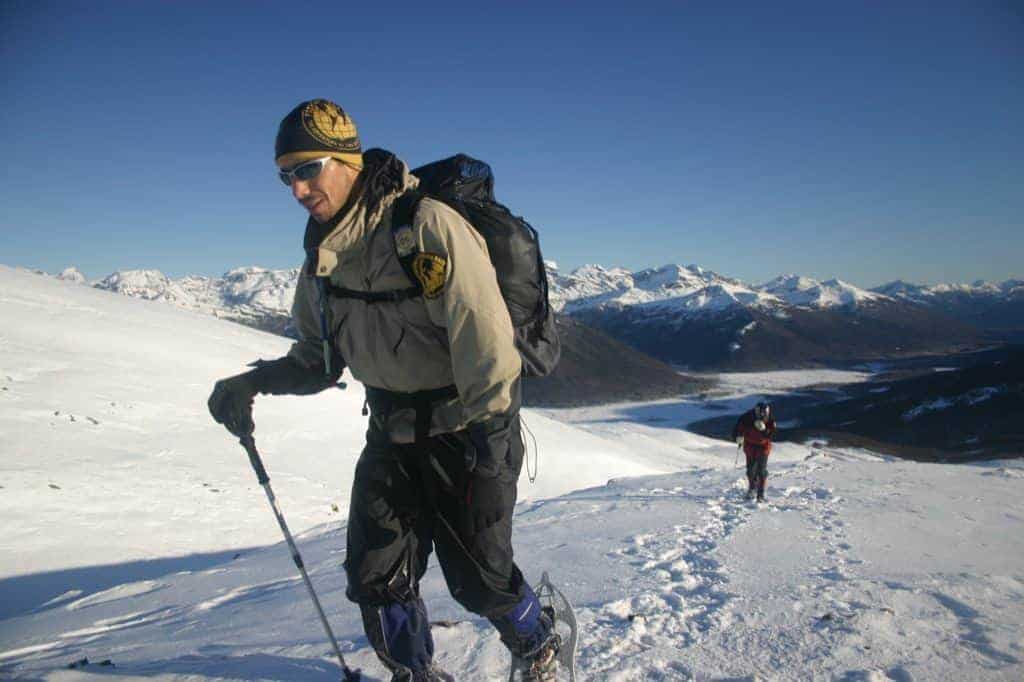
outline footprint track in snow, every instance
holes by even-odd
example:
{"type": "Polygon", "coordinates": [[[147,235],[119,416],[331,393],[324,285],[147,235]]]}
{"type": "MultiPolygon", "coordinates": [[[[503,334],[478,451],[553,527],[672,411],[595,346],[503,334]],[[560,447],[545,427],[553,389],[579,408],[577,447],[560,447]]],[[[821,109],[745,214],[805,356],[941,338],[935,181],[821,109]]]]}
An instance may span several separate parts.
{"type": "Polygon", "coordinates": [[[635,596],[607,604],[596,613],[592,633],[583,644],[580,659],[590,661],[589,674],[611,675],[614,671],[636,673],[637,658],[654,649],[677,650],[698,641],[705,632],[732,621],[727,605],[735,597],[727,590],[728,580],[721,564],[714,556],[718,546],[750,517],[751,509],[734,497],[734,489],[731,485],[722,494],[704,500],[700,520],[694,525],[675,525],[661,533],[645,533],[626,538],[624,548],[613,553],[627,559],[639,574],[638,583],[647,587],[635,596]]]}
{"type": "MultiPolygon", "coordinates": [[[[821,546],[822,561],[812,570],[813,576],[825,579],[817,583],[809,597],[826,613],[841,612],[848,610],[849,606],[841,597],[849,582],[857,578],[853,567],[864,562],[853,556],[853,548],[847,537],[847,523],[843,517],[842,506],[844,499],[830,488],[790,486],[784,491],[783,496],[790,508],[804,510],[820,521],[815,531],[821,546]]],[[[796,477],[809,482],[812,471],[808,470],[796,477]]]]}

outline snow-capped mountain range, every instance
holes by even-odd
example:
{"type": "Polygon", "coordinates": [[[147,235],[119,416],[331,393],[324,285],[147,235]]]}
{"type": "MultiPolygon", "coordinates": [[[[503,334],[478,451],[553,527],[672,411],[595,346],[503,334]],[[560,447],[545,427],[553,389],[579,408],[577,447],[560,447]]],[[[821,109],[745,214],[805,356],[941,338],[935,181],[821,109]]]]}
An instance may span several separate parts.
{"type": "Polygon", "coordinates": [[[298,269],[274,270],[256,267],[237,268],[229,271],[219,278],[192,275],[177,279],[171,279],[158,270],[121,270],[91,283],[73,266],[57,274],[58,279],[90,284],[95,287],[137,298],[167,302],[182,308],[229,318],[255,318],[267,315],[289,314],[299,271],[298,269]]]}
{"type": "Polygon", "coordinates": [[[552,301],[557,309],[661,360],[695,369],[712,368],[754,369],[828,364],[920,352],[943,352],[975,346],[980,336],[998,328],[1002,339],[1024,327],[1024,317],[1018,309],[1023,301],[1021,282],[925,285],[890,284],[869,291],[836,278],[823,281],[791,273],[754,285],[695,266],[670,265],[637,271],[588,265],[563,275],[555,263],[549,263],[552,301]]]}
{"type": "MultiPolygon", "coordinates": [[[[916,285],[898,280],[869,291],[835,278],[824,281],[789,273],[756,286],[694,265],[668,265],[636,271],[590,264],[563,274],[555,262],[549,262],[550,298],[555,309],[663,361],[694,369],[713,368],[754,369],[823,365],[918,352],[941,352],[975,346],[983,334],[1004,340],[1024,330],[1024,282],[1015,279],[999,283],[916,285]]],[[[285,332],[299,269],[283,270],[249,267],[233,269],[220,278],[197,276],[172,279],[155,270],[123,270],[91,283],[73,267],[56,276],[138,298],[161,301],[280,333],[285,332]]]]}
{"type": "Polygon", "coordinates": [[[667,265],[634,273],[622,268],[607,269],[597,265],[586,265],[565,275],[560,274],[556,266],[552,267],[552,300],[556,307],[570,313],[589,308],[638,306],[654,304],[658,308],[673,308],[684,314],[715,312],[734,307],[755,307],[767,310],[793,307],[817,309],[859,305],[889,299],[885,294],[865,290],[837,279],[822,282],[811,278],[793,274],[780,276],[760,285],[750,285],[736,279],[723,276],[695,265],[667,265]]]}
{"type": "MultiPolygon", "coordinates": [[[[953,294],[1007,300],[1024,298],[1024,280],[1013,279],[998,284],[978,280],[971,284],[918,285],[898,280],[867,291],[836,278],[823,281],[795,274],[783,275],[756,286],[694,265],[683,266],[674,264],[634,272],[624,268],[586,265],[564,274],[549,260],[550,296],[554,308],[570,314],[589,308],[644,306],[675,309],[682,313],[716,312],[733,307],[755,307],[767,310],[791,308],[823,309],[860,306],[873,303],[901,301],[928,304],[953,294]]],[[[180,307],[208,312],[235,313],[288,313],[299,269],[275,270],[249,266],[230,270],[220,278],[192,275],[173,280],[158,270],[120,270],[92,283],[73,266],[56,275],[60,279],[78,282],[139,298],[170,302],[180,307]]]]}
{"type": "Polygon", "coordinates": [[[940,284],[932,286],[924,286],[897,280],[875,288],[874,291],[887,296],[925,303],[944,296],[957,295],[1011,299],[1017,299],[1024,298],[1024,280],[1011,279],[1000,283],[993,283],[982,280],[978,280],[970,284],[940,284]]]}

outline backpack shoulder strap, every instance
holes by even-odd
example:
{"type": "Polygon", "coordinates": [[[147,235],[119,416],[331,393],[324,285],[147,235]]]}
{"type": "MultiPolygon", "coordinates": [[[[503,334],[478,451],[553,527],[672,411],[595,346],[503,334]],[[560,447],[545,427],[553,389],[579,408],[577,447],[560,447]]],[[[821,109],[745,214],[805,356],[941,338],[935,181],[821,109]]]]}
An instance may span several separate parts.
{"type": "Polygon", "coordinates": [[[415,276],[413,268],[413,261],[419,250],[413,226],[413,219],[420,202],[425,195],[415,190],[409,190],[395,200],[392,210],[391,230],[396,256],[404,272],[417,289],[421,288],[418,280],[415,276]]]}
{"type": "Polygon", "coordinates": [[[462,216],[469,227],[474,230],[471,217],[459,199],[452,200],[415,190],[411,190],[398,197],[393,204],[391,226],[394,250],[403,270],[413,285],[422,291],[421,283],[415,274],[413,263],[420,251],[413,222],[415,214],[422,200],[428,198],[443,204],[462,216]]]}
{"type": "Polygon", "coordinates": [[[392,211],[392,228],[403,226],[412,226],[414,216],[420,202],[426,195],[418,190],[413,189],[405,192],[396,198],[393,204],[392,211]]]}

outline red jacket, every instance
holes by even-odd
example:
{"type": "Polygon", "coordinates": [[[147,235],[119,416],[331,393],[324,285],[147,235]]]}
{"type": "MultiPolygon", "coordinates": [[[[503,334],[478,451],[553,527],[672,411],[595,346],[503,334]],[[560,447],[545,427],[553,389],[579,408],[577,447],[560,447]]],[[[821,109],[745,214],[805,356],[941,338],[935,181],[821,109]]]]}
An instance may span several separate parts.
{"type": "Polygon", "coordinates": [[[766,456],[771,452],[772,440],[776,432],[776,424],[773,417],[769,416],[765,424],[765,431],[760,431],[755,428],[754,423],[757,418],[753,409],[740,416],[733,430],[733,440],[740,436],[744,437],[744,453],[749,456],[766,456]]]}

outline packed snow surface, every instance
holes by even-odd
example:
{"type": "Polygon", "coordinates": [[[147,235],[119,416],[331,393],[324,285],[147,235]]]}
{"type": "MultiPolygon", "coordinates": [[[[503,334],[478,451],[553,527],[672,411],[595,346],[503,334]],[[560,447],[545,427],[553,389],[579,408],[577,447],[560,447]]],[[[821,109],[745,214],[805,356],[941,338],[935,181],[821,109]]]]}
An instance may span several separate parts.
{"type": "MultiPolygon", "coordinates": [[[[216,379],[247,370],[246,363],[287,353],[289,340],[153,301],[132,299],[0,266],[0,316],[13,323],[0,330],[0,448],[4,478],[0,514],[8,522],[0,539],[0,577],[118,559],[139,560],[224,549],[226,537],[235,548],[275,541],[279,529],[265,523],[266,511],[253,491],[261,494],[240,444],[210,418],[205,403],[216,379]],[[210,524],[209,514],[220,514],[224,523],[210,524]]],[[[354,465],[366,430],[362,387],[346,373],[347,390],[331,390],[313,398],[259,396],[255,405],[256,437],[281,500],[304,500],[288,515],[291,526],[300,531],[337,518],[346,512],[354,465]]],[[[525,420],[540,446],[544,476],[520,490],[525,499],[559,495],[584,485],[598,485],[615,476],[672,471],[676,463],[654,465],[637,460],[626,445],[600,439],[528,411],[525,420]]]]}
{"type": "MultiPolygon", "coordinates": [[[[1024,677],[1024,504],[1019,493],[1024,471],[1018,460],[966,466],[917,464],[868,453],[780,443],[770,457],[769,505],[742,502],[743,472],[733,466],[736,446],[687,433],[672,403],[525,412],[540,449],[537,484],[522,478],[515,537],[517,562],[533,580],[545,569],[574,602],[582,630],[578,669],[582,680],[1017,680],[1024,677]]],[[[213,381],[257,357],[275,357],[288,348],[283,339],[158,302],[130,299],[64,281],[0,267],[0,501],[0,678],[41,680],[338,680],[338,667],[262,493],[238,444],[208,418],[204,404],[213,381]],[[67,668],[85,657],[90,665],[67,668]]],[[[352,469],[362,441],[361,390],[355,384],[311,398],[257,398],[257,435],[277,495],[345,655],[370,681],[388,679],[363,637],[357,609],[344,598],[345,518],[352,469]]],[[[488,623],[461,610],[447,593],[439,569],[432,564],[421,587],[433,620],[450,621],[434,630],[439,663],[461,680],[503,679],[508,656],[488,623]]],[[[736,388],[736,408],[751,402],[736,388]]]]}

